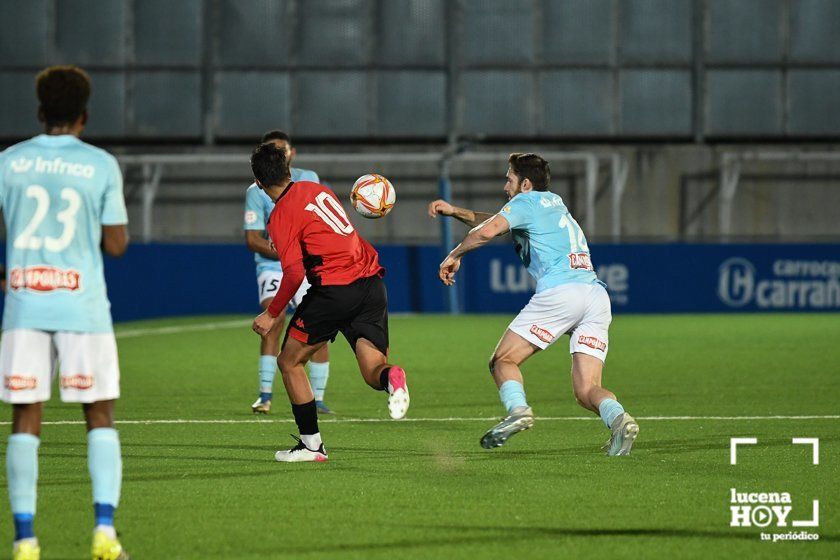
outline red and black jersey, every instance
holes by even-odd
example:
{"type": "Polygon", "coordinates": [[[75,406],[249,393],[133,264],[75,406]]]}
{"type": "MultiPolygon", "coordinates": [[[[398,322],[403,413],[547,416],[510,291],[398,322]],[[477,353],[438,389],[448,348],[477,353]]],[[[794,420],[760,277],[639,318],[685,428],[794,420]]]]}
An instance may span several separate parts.
{"type": "Polygon", "coordinates": [[[379,264],[377,251],[356,232],[336,195],[328,187],[314,182],[301,181],[291,183],[276,202],[267,226],[267,230],[277,252],[284,274],[281,286],[269,309],[271,315],[276,316],[283,310],[302,281],[304,269],[307,278],[313,286],[347,285],[359,279],[384,274],[384,268],[379,264]]]}

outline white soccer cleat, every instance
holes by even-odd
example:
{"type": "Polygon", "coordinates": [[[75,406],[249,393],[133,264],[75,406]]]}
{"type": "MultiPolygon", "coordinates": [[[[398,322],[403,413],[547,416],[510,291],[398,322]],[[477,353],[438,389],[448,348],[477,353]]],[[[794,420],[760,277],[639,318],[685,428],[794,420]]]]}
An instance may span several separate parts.
{"type": "Polygon", "coordinates": [[[276,452],[275,456],[275,460],[279,462],[323,462],[327,461],[328,457],[323,444],[321,444],[317,450],[312,450],[306,447],[306,446],[299,437],[291,436],[297,440],[297,444],[289,450],[281,450],[276,452]]]}
{"type": "Polygon", "coordinates": [[[388,377],[389,381],[387,390],[389,394],[388,399],[388,407],[390,415],[392,419],[401,419],[406,416],[410,402],[410,398],[406,382],[406,375],[404,370],[398,366],[392,366],[388,373],[388,377]]]}
{"type": "Polygon", "coordinates": [[[608,456],[622,456],[629,455],[633,444],[639,432],[639,427],[634,418],[625,412],[614,420],[611,428],[612,432],[610,439],[602,449],[605,449],[608,456]]]}
{"type": "Polygon", "coordinates": [[[251,405],[252,412],[255,414],[269,414],[271,407],[271,400],[267,400],[263,401],[260,397],[251,405]]]}
{"type": "Polygon", "coordinates": [[[534,423],[533,410],[529,407],[520,406],[513,409],[508,416],[484,434],[480,441],[481,448],[490,449],[502,446],[511,436],[517,433],[531,428],[534,423]]]}

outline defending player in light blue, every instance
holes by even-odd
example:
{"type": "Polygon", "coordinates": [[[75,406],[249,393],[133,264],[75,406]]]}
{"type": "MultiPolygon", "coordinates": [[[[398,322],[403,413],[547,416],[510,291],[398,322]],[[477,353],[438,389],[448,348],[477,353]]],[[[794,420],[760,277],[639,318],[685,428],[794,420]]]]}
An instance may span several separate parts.
{"type": "Polygon", "coordinates": [[[558,195],[547,190],[550,178],[549,163],[536,154],[511,154],[504,190],[510,200],[497,215],[492,215],[455,207],[441,199],[429,205],[429,215],[452,216],[474,228],[441,264],[439,275],[444,284],[452,285],[464,254],[483,245],[495,237],[510,232],[517,252],[524,265],[537,282],[536,292],[528,304],[511,323],[496,347],[489,366],[508,416],[484,434],[479,443],[487,449],[502,446],[510,436],[534,426],[534,415],[527,402],[520,365],[536,352],[545,349],[561,336],[569,333],[573,387],[577,403],[600,416],[612,434],[604,449],[612,456],[629,454],[639,428],[612,393],[601,386],[602,371],[608,348],[608,330],[611,320],[610,301],[604,286],[595,274],[588,245],[582,230],[558,195]]]}
{"type": "Polygon", "coordinates": [[[580,227],[571,215],[559,195],[548,191],[530,191],[517,194],[502,209],[500,214],[508,223],[514,246],[521,261],[533,278],[537,281],[536,294],[566,283],[579,283],[590,284],[599,282],[592,268],[588,245],[580,227]]]}
{"type": "MultiPolygon", "coordinates": [[[[274,203],[266,193],[253,183],[246,191],[244,226],[246,245],[254,253],[260,304],[263,309],[267,308],[278,289],[282,278],[282,270],[275,251],[268,240],[266,228],[274,203]]],[[[258,368],[260,389],[258,398],[251,406],[253,412],[266,414],[270,411],[277,356],[279,352],[279,339],[286,319],[278,323],[275,329],[261,338],[259,364],[258,368]]],[[[321,414],[333,414],[323,400],[329,375],[329,349],[325,346],[313,355],[309,365],[309,376],[316,402],[316,407],[321,414]]],[[[263,135],[261,143],[272,142],[280,149],[285,150],[290,162],[296,154],[289,135],[283,131],[273,130],[263,135]]],[[[321,182],[314,171],[291,167],[291,179],[295,182],[302,181],[321,182]]],[[[297,306],[310,285],[305,281],[292,300],[291,305],[297,306]]]]}
{"type": "Polygon", "coordinates": [[[57,366],[62,401],[82,403],[88,429],[88,463],[92,482],[94,507],[93,558],[128,559],[114,530],[114,514],[120,499],[122,468],[119,436],[114,428],[113,405],[119,394],[119,365],[103,271],[102,250],[115,257],[124,254],[128,242],[121,172],[112,155],[79,140],[87,119],[86,105],[90,92],[90,78],[77,67],[49,67],[37,77],[38,113],[46,132],[0,153],[0,195],[7,231],[7,289],[0,346],[0,373],[3,377],[2,399],[14,407],[12,430],[6,452],[7,479],[15,529],[13,556],[16,560],[38,560],[41,551],[35,533],[39,445],[43,403],[50,398],[53,373],[57,366]]]}

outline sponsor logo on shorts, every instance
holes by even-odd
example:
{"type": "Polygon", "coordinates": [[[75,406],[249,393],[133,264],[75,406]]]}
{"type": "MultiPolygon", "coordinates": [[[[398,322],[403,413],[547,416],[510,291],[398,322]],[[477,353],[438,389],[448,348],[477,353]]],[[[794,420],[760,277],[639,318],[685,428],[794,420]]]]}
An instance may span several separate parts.
{"type": "Polygon", "coordinates": [[[81,289],[81,274],[75,269],[62,269],[55,267],[43,265],[37,265],[24,268],[18,267],[12,269],[9,274],[10,288],[15,291],[24,290],[42,293],[63,290],[74,292],[81,289]]]}
{"type": "Polygon", "coordinates": [[[544,342],[549,343],[553,341],[555,337],[548,331],[539,327],[536,325],[532,325],[530,328],[530,332],[538,338],[544,342]]]}
{"type": "Polygon", "coordinates": [[[4,377],[4,386],[7,390],[11,391],[34,390],[37,386],[37,378],[28,376],[13,375],[4,377]]]}
{"type": "Polygon", "coordinates": [[[246,210],[244,217],[245,219],[245,223],[249,225],[255,224],[257,221],[257,214],[255,211],[249,210],[247,212],[246,210]]]}
{"type": "Polygon", "coordinates": [[[76,374],[77,375],[62,376],[60,381],[62,389],[68,389],[87,390],[93,387],[94,383],[94,379],[92,375],[76,374]]]}
{"type": "Polygon", "coordinates": [[[597,350],[604,352],[607,348],[607,344],[596,337],[590,336],[580,335],[578,339],[578,343],[585,345],[597,350]]]}
{"type": "Polygon", "coordinates": [[[591,261],[591,257],[589,253],[582,253],[570,253],[568,256],[570,264],[570,268],[575,269],[581,269],[590,271],[594,271],[591,261]]]}
{"type": "Polygon", "coordinates": [[[295,324],[298,328],[303,329],[305,328],[304,321],[301,319],[303,318],[297,318],[295,322],[295,324]]]}

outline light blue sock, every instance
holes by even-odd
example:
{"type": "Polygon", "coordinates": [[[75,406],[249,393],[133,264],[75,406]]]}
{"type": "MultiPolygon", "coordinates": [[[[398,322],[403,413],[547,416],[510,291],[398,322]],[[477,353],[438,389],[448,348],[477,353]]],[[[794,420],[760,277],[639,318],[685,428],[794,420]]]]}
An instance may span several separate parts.
{"type": "MultiPolygon", "coordinates": [[[[17,520],[29,517],[29,530],[31,530],[31,523],[36,511],[36,493],[38,473],[38,448],[41,440],[32,434],[22,433],[14,433],[8,439],[6,458],[8,489],[12,513],[17,520]]],[[[24,535],[17,538],[28,538],[24,535]]]]}
{"type": "Polygon", "coordinates": [[[508,380],[501,385],[499,389],[500,397],[509,414],[515,407],[527,407],[526,397],[523,385],[517,381],[512,380],[508,380]]]}
{"type": "Polygon", "coordinates": [[[316,401],[323,401],[326,388],[329,376],[329,362],[317,363],[319,362],[309,361],[309,376],[310,382],[316,401]]]}
{"type": "Polygon", "coordinates": [[[260,391],[264,393],[271,393],[276,370],[276,357],[269,355],[262,355],[259,359],[259,367],[260,391]]]}
{"type": "Polygon", "coordinates": [[[625,412],[625,411],[621,404],[615,400],[607,398],[600,403],[599,408],[600,415],[609,430],[611,429],[613,421],[619,416],[625,412]]]}
{"type": "Polygon", "coordinates": [[[122,474],[122,463],[119,436],[116,430],[112,428],[96,428],[88,432],[88,462],[92,483],[94,504],[103,504],[117,507],[119,503],[122,474]]]}

